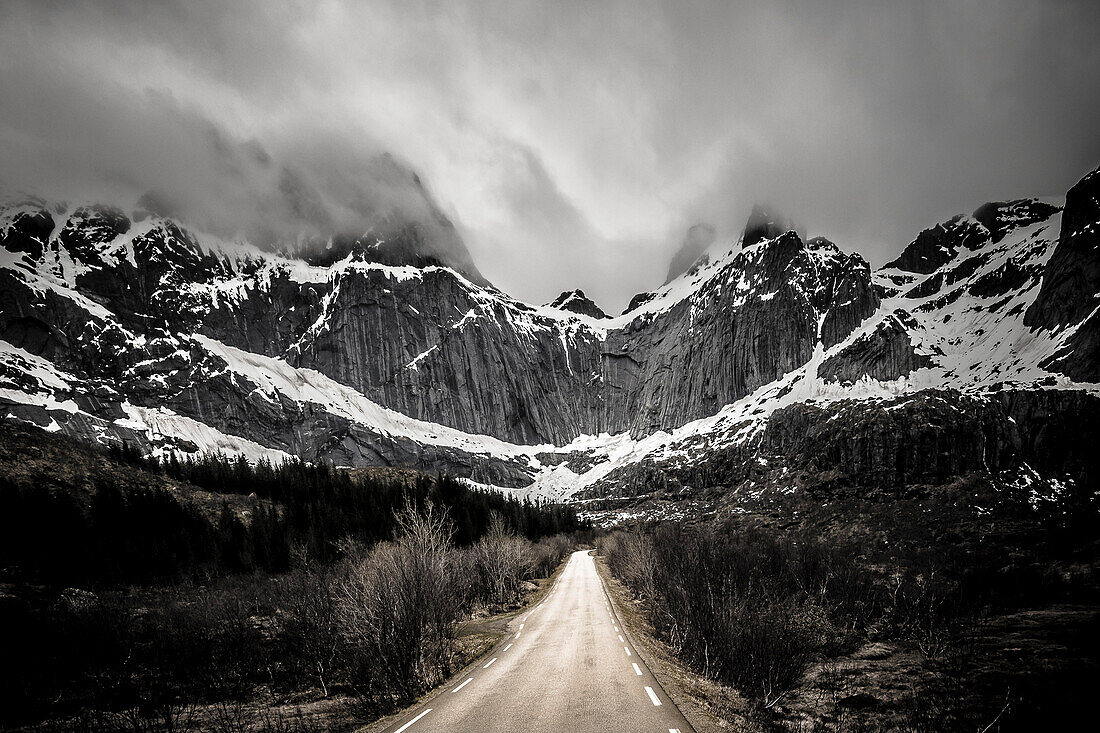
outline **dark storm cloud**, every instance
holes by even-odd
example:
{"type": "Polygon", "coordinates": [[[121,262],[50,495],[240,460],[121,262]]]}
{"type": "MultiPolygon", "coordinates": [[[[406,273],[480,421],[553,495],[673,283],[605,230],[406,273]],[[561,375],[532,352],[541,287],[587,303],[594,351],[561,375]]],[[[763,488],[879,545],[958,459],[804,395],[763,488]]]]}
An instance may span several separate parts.
{"type": "Polygon", "coordinates": [[[1035,194],[1058,195],[1100,159],[1100,43],[1100,10],[1092,2],[526,2],[253,2],[6,2],[0,8],[0,176],[10,188],[35,188],[65,197],[134,198],[146,189],[162,191],[221,228],[358,226],[387,207],[421,205],[415,187],[380,154],[387,150],[419,171],[464,234],[480,269],[502,288],[540,302],[567,288],[580,287],[612,311],[634,292],[659,284],[689,225],[708,221],[724,237],[735,236],[754,201],[772,202],[813,235],[823,234],[881,264],[920,228],[991,199],[1035,194]]]}

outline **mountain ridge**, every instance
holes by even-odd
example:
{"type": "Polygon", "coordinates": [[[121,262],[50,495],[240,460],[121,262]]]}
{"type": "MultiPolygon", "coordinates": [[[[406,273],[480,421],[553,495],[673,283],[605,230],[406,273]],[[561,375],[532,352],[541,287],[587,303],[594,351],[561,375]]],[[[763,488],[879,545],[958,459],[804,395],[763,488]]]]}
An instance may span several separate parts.
{"type": "Polygon", "coordinates": [[[44,201],[28,201],[0,212],[4,301],[0,305],[0,412],[94,440],[136,442],[149,451],[220,449],[267,457],[292,454],[350,465],[420,465],[551,498],[600,493],[624,468],[695,452],[694,442],[715,455],[733,445],[759,445],[774,412],[807,402],[882,401],[936,387],[985,399],[998,390],[1097,392],[1096,312],[1052,327],[1038,315],[1067,292],[1088,300],[1092,279],[1043,278],[1047,263],[1093,262],[1097,176],[1091,173],[1067,196],[1068,215],[1052,204],[1032,199],[992,203],[921,232],[896,260],[874,272],[863,258],[819,237],[805,242],[774,215],[756,209],[745,228],[752,242],[712,242],[682,274],[611,319],[570,290],[549,306],[531,306],[415,252],[380,257],[370,248],[352,248],[331,263],[318,264],[195,233],[155,214],[132,220],[118,209],[75,207],[53,215],[44,201]],[[1072,376],[1054,368],[1069,359],[1072,376]]]}

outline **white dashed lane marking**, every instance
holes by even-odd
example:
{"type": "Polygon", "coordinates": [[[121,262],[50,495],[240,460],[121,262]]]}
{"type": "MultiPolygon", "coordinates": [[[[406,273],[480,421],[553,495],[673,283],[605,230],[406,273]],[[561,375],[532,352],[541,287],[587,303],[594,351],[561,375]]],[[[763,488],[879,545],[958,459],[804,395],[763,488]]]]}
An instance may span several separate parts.
{"type": "Polygon", "coordinates": [[[401,733],[407,729],[415,723],[426,715],[431,712],[432,709],[426,709],[418,715],[411,720],[406,723],[395,731],[394,733],[401,733]]]}

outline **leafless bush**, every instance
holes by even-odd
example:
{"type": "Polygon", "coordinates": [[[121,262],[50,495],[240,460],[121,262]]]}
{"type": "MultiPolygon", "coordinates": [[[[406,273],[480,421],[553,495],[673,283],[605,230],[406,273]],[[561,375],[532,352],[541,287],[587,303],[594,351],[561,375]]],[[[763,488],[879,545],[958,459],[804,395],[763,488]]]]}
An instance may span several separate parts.
{"type": "Polygon", "coordinates": [[[717,676],[758,697],[765,707],[771,707],[796,685],[822,646],[821,640],[831,630],[822,610],[812,602],[797,598],[775,599],[762,594],[741,594],[733,600],[714,654],[721,664],[717,676]]]}
{"type": "Polygon", "coordinates": [[[667,526],[654,532],[636,530],[615,532],[601,544],[613,572],[645,599],[655,626],[682,659],[708,677],[735,686],[767,708],[773,706],[800,678],[827,641],[838,633],[820,600],[835,577],[832,558],[812,549],[766,537],[735,536],[713,530],[689,530],[667,526]]]}
{"type": "Polygon", "coordinates": [[[342,632],[334,588],[337,570],[304,563],[284,579],[279,606],[280,640],[284,652],[279,656],[287,663],[291,680],[310,679],[316,682],[324,696],[328,696],[331,677],[335,670],[342,641],[342,632]]]}
{"type": "Polygon", "coordinates": [[[445,515],[430,506],[423,515],[408,506],[399,517],[400,535],[396,541],[378,545],[342,579],[337,588],[337,604],[340,629],[349,645],[348,661],[350,681],[357,696],[369,702],[393,696],[400,702],[408,701],[435,684],[449,672],[452,659],[454,628],[461,610],[462,600],[454,577],[462,568],[451,542],[452,531],[445,515]]]}
{"type": "Polygon", "coordinates": [[[494,512],[491,517],[488,531],[473,548],[476,564],[492,603],[501,608],[505,607],[518,599],[520,583],[529,576],[531,565],[528,542],[516,536],[508,530],[500,514],[494,512]]]}
{"type": "Polygon", "coordinates": [[[174,701],[160,701],[153,703],[147,703],[116,713],[111,717],[106,730],[125,730],[137,733],[167,733],[171,731],[186,731],[192,729],[195,707],[194,702],[174,701]]]}
{"type": "Polygon", "coordinates": [[[544,538],[537,543],[529,546],[529,560],[530,572],[536,577],[549,577],[565,557],[574,548],[574,542],[572,538],[566,535],[559,534],[551,537],[544,538]]]}
{"type": "Polygon", "coordinates": [[[655,556],[652,534],[636,529],[626,531],[617,531],[605,538],[601,538],[600,551],[608,557],[612,572],[630,585],[643,599],[652,600],[656,593],[657,558],[655,556]]]}
{"type": "Polygon", "coordinates": [[[313,733],[324,729],[320,726],[302,716],[301,709],[292,714],[286,714],[264,710],[259,713],[257,724],[258,733],[313,733]]]}

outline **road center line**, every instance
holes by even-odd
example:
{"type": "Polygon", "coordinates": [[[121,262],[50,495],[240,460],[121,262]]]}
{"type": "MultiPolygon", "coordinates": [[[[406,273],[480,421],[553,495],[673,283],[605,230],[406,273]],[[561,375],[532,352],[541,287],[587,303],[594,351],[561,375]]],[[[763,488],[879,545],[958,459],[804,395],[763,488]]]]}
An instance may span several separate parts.
{"type": "Polygon", "coordinates": [[[462,689],[468,684],[473,681],[473,678],[468,678],[457,687],[452,690],[452,693],[456,693],[462,689]]]}
{"type": "Polygon", "coordinates": [[[639,667],[637,663],[632,663],[633,668],[637,675],[640,676],[643,674],[639,667]]]}
{"type": "Polygon", "coordinates": [[[662,704],[658,697],[654,691],[651,686],[645,686],[645,689],[651,700],[654,706],[661,706],[662,704]]]}
{"type": "Polygon", "coordinates": [[[519,630],[521,630],[523,629],[525,624],[523,623],[521,623],[519,627],[519,630]]]}
{"type": "Polygon", "coordinates": [[[482,667],[484,668],[482,669],[487,668],[493,664],[498,658],[494,657],[482,667]]]}
{"type": "Polygon", "coordinates": [[[516,639],[520,638],[520,636],[521,632],[517,632],[514,638],[516,639]]]}
{"type": "Polygon", "coordinates": [[[631,656],[631,653],[628,647],[624,646],[624,651],[626,652],[627,656],[631,656]]]}
{"type": "Polygon", "coordinates": [[[621,634],[618,636],[620,642],[624,642],[625,640],[621,634]]]}
{"type": "Polygon", "coordinates": [[[401,733],[407,729],[411,726],[416,722],[433,710],[429,708],[425,710],[411,720],[406,723],[395,731],[394,733],[401,733]]]}
{"type": "Polygon", "coordinates": [[[513,643],[509,643],[503,650],[504,651],[506,651],[513,646],[513,643]]]}

